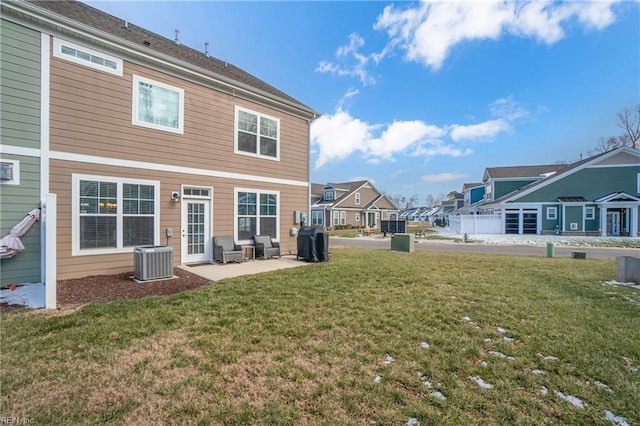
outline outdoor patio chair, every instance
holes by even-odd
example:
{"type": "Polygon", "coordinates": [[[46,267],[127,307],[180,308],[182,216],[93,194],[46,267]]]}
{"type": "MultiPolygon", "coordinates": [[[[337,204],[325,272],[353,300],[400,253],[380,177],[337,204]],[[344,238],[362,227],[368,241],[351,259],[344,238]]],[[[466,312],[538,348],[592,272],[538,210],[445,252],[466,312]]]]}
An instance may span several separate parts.
{"type": "Polygon", "coordinates": [[[265,258],[280,257],[281,255],[279,242],[273,242],[270,236],[262,236],[254,235],[253,239],[255,243],[255,254],[256,258],[265,258]]]}
{"type": "Polygon", "coordinates": [[[220,237],[213,237],[213,253],[215,261],[224,263],[231,262],[243,262],[243,255],[241,247],[235,244],[233,237],[229,236],[222,236],[220,237]]]}

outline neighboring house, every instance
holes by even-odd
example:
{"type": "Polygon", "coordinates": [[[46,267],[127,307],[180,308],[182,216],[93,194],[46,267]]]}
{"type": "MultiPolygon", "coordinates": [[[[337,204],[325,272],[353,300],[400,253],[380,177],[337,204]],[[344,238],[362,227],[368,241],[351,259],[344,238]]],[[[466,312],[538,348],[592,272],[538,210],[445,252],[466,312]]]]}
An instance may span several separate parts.
{"type": "Polygon", "coordinates": [[[391,218],[398,215],[399,210],[387,196],[378,191],[370,181],[363,181],[340,183],[312,184],[310,225],[329,227],[343,225],[350,225],[354,227],[368,227],[375,228],[379,226],[379,221],[391,218]]]}
{"type": "Polygon", "coordinates": [[[1,163],[13,165],[13,181],[2,181],[0,205],[2,236],[32,208],[42,207],[44,219],[22,239],[27,250],[2,261],[2,283],[45,280],[45,270],[59,279],[132,271],[134,246],[171,245],[174,251],[174,265],[211,261],[213,235],[232,235],[237,243],[251,243],[253,234],[269,235],[279,242],[283,253],[296,252],[296,238],[289,229],[297,225],[295,212],[305,212],[309,205],[309,127],[318,114],[297,100],[236,67],[76,1],[34,1],[4,0],[1,4],[2,60],[1,163]]]}
{"type": "Polygon", "coordinates": [[[475,211],[475,206],[484,200],[485,189],[485,185],[482,183],[464,183],[463,186],[464,207],[458,210],[466,209],[467,212],[471,211],[475,211]]]}
{"type": "Polygon", "coordinates": [[[497,168],[487,169],[484,180],[485,188],[491,188],[490,194],[485,194],[486,201],[478,208],[501,214],[503,233],[530,234],[596,235],[607,236],[638,236],[640,221],[638,212],[640,205],[640,151],[627,147],[622,147],[569,165],[557,166],[539,166],[519,168],[497,168]],[[510,180],[501,169],[509,169],[507,174],[520,177],[510,180]],[[525,172],[515,173],[514,169],[520,169],[525,172]],[[522,183],[519,187],[516,182],[522,183]]]}

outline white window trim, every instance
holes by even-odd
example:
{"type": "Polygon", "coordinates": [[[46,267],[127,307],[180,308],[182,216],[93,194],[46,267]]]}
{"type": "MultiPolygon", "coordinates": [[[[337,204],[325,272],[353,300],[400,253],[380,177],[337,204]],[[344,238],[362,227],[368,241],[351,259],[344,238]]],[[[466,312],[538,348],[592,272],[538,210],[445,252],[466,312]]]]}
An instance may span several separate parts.
{"type": "Polygon", "coordinates": [[[12,180],[4,180],[0,181],[0,184],[5,185],[20,185],[20,160],[12,160],[1,158],[0,162],[4,163],[8,163],[12,164],[13,171],[12,172],[12,180]]]}
{"type": "Polygon", "coordinates": [[[557,220],[558,218],[558,214],[557,207],[547,207],[546,214],[546,219],[549,220],[557,220]]]}
{"type": "Polygon", "coordinates": [[[340,211],[340,225],[346,225],[347,223],[347,212],[345,211],[340,211]]]}
{"type": "MultiPolygon", "coordinates": [[[[236,105],[234,115],[234,152],[235,154],[248,156],[256,158],[265,159],[273,161],[280,161],[281,131],[281,126],[280,119],[275,117],[271,116],[236,105]],[[263,117],[270,120],[276,121],[277,125],[276,148],[276,157],[258,154],[260,152],[252,153],[240,150],[238,149],[238,113],[241,111],[258,116],[259,119],[263,117]]],[[[259,130],[260,124],[258,120],[258,129],[257,149],[259,152],[259,130]]]]}
{"type": "MultiPolygon", "coordinates": [[[[234,205],[233,209],[234,215],[234,240],[239,244],[243,244],[250,245],[254,243],[253,239],[238,240],[238,196],[239,192],[245,192],[256,193],[257,197],[258,210],[259,208],[259,199],[261,194],[269,194],[276,195],[277,202],[276,221],[276,238],[272,239],[276,242],[280,240],[280,226],[281,214],[280,216],[281,202],[280,191],[264,190],[236,187],[234,190],[234,205]]],[[[257,228],[259,227],[259,220],[256,224],[257,228]]],[[[258,236],[261,230],[257,229],[258,236]]]]}
{"type": "Polygon", "coordinates": [[[340,215],[339,211],[333,211],[332,218],[332,222],[333,226],[336,226],[340,224],[340,215]]]}
{"type": "Polygon", "coordinates": [[[360,221],[360,213],[355,213],[355,220],[358,224],[360,221]]]}
{"type": "Polygon", "coordinates": [[[360,205],[361,199],[360,193],[358,192],[356,192],[354,196],[355,200],[355,204],[358,205],[360,205]]]}
{"type": "Polygon", "coordinates": [[[53,45],[53,56],[57,58],[96,70],[123,77],[123,60],[121,59],[81,45],[57,38],[54,38],[53,45]],[[65,46],[95,56],[108,60],[117,64],[115,69],[108,67],[62,53],[62,47],[65,46]]]}
{"type": "Polygon", "coordinates": [[[184,89],[173,86],[143,77],[137,75],[133,75],[132,82],[132,125],[143,127],[179,134],[184,134],[184,89]],[[138,109],[139,89],[139,83],[141,82],[146,83],[179,93],[179,123],[178,128],[175,128],[156,124],[138,120],[137,113],[138,109]]]}
{"type": "Polygon", "coordinates": [[[592,207],[585,207],[585,211],[584,209],[585,215],[585,220],[595,220],[595,207],[591,206],[592,207]]]}
{"type": "Polygon", "coordinates": [[[133,252],[134,247],[123,247],[122,229],[123,215],[122,210],[123,206],[121,184],[133,184],[150,185],[154,186],[154,215],[156,219],[154,226],[154,245],[158,245],[160,234],[160,182],[147,180],[123,178],[108,176],[104,176],[77,174],[72,174],[72,256],[99,255],[133,252]],[[119,230],[116,241],[117,248],[80,249],[80,234],[79,230],[80,222],[79,189],[81,180],[88,180],[104,182],[113,182],[118,184],[117,199],[117,222],[116,229],[119,230]]]}
{"type": "Polygon", "coordinates": [[[637,193],[640,194],[640,173],[638,173],[637,176],[637,193]]]}
{"type": "Polygon", "coordinates": [[[325,195],[324,199],[327,201],[332,201],[335,199],[334,192],[335,191],[325,191],[325,195]]]}

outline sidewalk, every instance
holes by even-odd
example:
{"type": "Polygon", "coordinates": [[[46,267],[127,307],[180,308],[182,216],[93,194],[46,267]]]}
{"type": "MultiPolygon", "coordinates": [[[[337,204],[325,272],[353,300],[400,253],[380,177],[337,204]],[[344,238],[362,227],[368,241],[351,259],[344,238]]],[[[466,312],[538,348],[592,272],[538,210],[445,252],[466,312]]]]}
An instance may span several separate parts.
{"type": "Polygon", "coordinates": [[[213,264],[187,265],[179,266],[189,272],[206,278],[214,281],[218,281],[223,279],[256,274],[278,270],[304,266],[313,263],[302,260],[296,260],[296,256],[283,256],[279,258],[252,260],[240,263],[213,264]]]}

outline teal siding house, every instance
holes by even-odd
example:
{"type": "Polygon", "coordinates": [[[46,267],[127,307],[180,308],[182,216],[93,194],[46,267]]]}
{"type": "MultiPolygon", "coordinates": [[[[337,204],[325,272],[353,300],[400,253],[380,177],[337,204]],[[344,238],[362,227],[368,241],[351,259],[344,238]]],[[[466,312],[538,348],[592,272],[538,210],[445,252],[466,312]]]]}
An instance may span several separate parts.
{"type": "MultiPolygon", "coordinates": [[[[0,237],[4,236],[31,211],[40,207],[41,195],[41,163],[40,159],[41,137],[41,100],[41,37],[39,32],[3,19],[0,22],[0,55],[3,59],[0,63],[0,163],[2,170],[0,181],[0,237]]],[[[37,221],[20,239],[25,249],[13,256],[0,257],[1,285],[5,286],[13,283],[42,282],[41,251],[41,225],[37,221]]]]}
{"type": "Polygon", "coordinates": [[[485,200],[480,207],[484,212],[501,213],[504,233],[610,236],[639,236],[640,224],[639,212],[640,202],[640,151],[629,147],[622,147],[569,165],[539,166],[525,168],[504,168],[513,170],[502,170],[503,175],[507,172],[513,175],[511,179],[503,176],[495,180],[490,173],[496,169],[486,169],[484,183],[489,192],[485,194],[485,200]]]}

